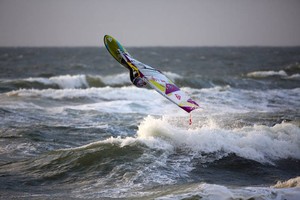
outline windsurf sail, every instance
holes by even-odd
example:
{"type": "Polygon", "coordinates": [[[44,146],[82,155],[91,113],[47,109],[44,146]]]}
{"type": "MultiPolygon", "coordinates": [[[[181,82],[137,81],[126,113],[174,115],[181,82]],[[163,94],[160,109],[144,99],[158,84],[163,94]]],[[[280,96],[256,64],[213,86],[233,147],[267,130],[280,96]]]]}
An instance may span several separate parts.
{"type": "Polygon", "coordinates": [[[170,101],[174,103],[184,110],[189,113],[194,110],[200,107],[199,106],[199,105],[189,96],[178,87],[168,78],[161,72],[160,71],[141,62],[131,57],[128,53],[124,52],[121,51],[122,56],[127,63],[134,68],[139,70],[140,76],[154,89],[163,96],[170,100],[170,101]]]}
{"type": "Polygon", "coordinates": [[[144,79],[145,82],[163,96],[169,100],[177,105],[184,110],[189,113],[194,110],[200,106],[188,95],[184,92],[178,87],[168,78],[164,74],[158,70],[143,63],[133,58],[121,44],[114,38],[108,35],[104,35],[104,42],[105,46],[111,55],[121,64],[125,67],[134,70],[138,73],[140,77],[144,79]]]}

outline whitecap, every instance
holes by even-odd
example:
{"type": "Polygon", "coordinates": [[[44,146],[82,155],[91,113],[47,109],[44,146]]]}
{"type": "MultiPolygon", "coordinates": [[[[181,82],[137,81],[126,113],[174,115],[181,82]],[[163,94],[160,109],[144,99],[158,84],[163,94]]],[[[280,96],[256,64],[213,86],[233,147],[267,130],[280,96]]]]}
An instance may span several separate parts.
{"type": "Polygon", "coordinates": [[[46,85],[56,84],[59,88],[63,89],[80,88],[84,88],[88,87],[88,84],[86,80],[86,76],[84,75],[63,75],[59,76],[56,76],[48,78],[39,78],[41,77],[34,78],[30,78],[24,79],[25,81],[34,82],[39,82],[46,85]]]}
{"type": "Polygon", "coordinates": [[[299,187],[300,189],[300,176],[293,178],[286,181],[279,181],[272,187],[277,188],[284,188],[299,187]]]}
{"type": "Polygon", "coordinates": [[[140,125],[137,132],[138,138],[145,140],[150,139],[152,142],[154,138],[170,144],[176,148],[180,148],[197,153],[211,153],[224,152],[224,156],[233,153],[241,157],[263,163],[272,163],[276,160],[289,158],[300,159],[300,129],[298,126],[288,123],[277,124],[273,127],[270,127],[262,125],[257,126],[257,125],[247,127],[228,129],[219,127],[217,123],[206,123],[201,127],[196,127],[188,129],[185,127],[178,127],[174,123],[169,123],[167,119],[148,116],[140,125]]]}
{"type": "Polygon", "coordinates": [[[288,76],[286,72],[283,70],[279,70],[281,71],[257,71],[251,72],[247,74],[247,77],[257,78],[261,78],[273,76],[277,76],[286,77],[288,76]]]}

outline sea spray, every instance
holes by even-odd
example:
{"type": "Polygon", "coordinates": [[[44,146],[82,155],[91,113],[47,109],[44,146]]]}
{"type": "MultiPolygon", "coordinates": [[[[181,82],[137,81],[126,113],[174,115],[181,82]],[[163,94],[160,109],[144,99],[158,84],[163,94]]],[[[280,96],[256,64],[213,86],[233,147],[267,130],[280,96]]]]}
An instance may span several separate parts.
{"type": "Polygon", "coordinates": [[[188,151],[191,151],[199,153],[211,153],[224,152],[224,156],[233,153],[241,157],[263,163],[272,163],[277,160],[287,158],[300,159],[300,128],[294,124],[286,123],[277,124],[273,127],[263,126],[264,125],[229,129],[220,127],[215,124],[210,123],[210,125],[192,129],[187,129],[184,127],[179,127],[163,119],[148,116],[141,124],[137,133],[139,138],[158,138],[170,144],[176,148],[182,148],[188,151]]]}

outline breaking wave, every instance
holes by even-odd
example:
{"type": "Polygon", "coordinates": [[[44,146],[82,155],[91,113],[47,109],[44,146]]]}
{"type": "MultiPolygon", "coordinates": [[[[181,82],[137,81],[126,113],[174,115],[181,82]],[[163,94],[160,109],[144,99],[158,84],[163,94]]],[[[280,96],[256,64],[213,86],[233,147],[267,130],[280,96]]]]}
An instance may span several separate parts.
{"type": "Polygon", "coordinates": [[[300,188],[277,189],[266,187],[228,187],[220,185],[210,184],[205,183],[199,184],[188,185],[188,188],[184,187],[180,188],[176,188],[172,189],[177,192],[170,195],[163,195],[156,200],[190,199],[204,199],[211,200],[218,199],[222,200],[233,199],[246,199],[250,200],[254,199],[267,200],[271,200],[286,199],[295,200],[299,199],[300,188]]]}
{"type": "Polygon", "coordinates": [[[287,77],[288,76],[286,72],[282,70],[278,71],[259,71],[251,72],[246,75],[249,77],[258,78],[262,78],[266,77],[275,76],[287,77]]]}
{"type": "Polygon", "coordinates": [[[289,65],[285,67],[284,68],[284,69],[277,71],[270,70],[268,71],[256,71],[247,73],[246,76],[250,78],[260,78],[275,77],[279,77],[283,79],[298,80],[300,80],[300,64],[298,63],[294,63],[296,64],[289,65]]]}
{"type": "Polygon", "coordinates": [[[289,76],[284,70],[279,70],[281,71],[259,71],[251,72],[247,74],[247,77],[254,78],[260,78],[273,77],[277,77],[275,76],[285,79],[296,80],[300,80],[300,74],[296,73],[298,74],[293,74],[289,76]]]}
{"type": "Polygon", "coordinates": [[[299,177],[293,178],[286,181],[279,181],[272,187],[277,188],[284,188],[299,187],[300,189],[300,175],[299,177]]]}
{"type": "Polygon", "coordinates": [[[28,78],[24,79],[10,80],[2,81],[3,84],[8,84],[15,88],[22,88],[27,89],[31,88],[40,89],[45,89],[49,88],[58,89],[68,89],[83,88],[81,89],[92,87],[103,87],[107,85],[120,85],[126,83],[125,74],[119,74],[114,76],[113,80],[113,76],[107,76],[101,77],[103,76],[81,75],[67,75],[55,76],[48,78],[36,77],[38,78],[28,78]]]}
{"type": "Polygon", "coordinates": [[[121,147],[136,145],[145,145],[151,149],[156,150],[161,150],[174,153],[180,149],[181,151],[197,157],[205,162],[213,162],[229,155],[234,154],[245,159],[252,160],[261,163],[273,164],[278,160],[291,159],[300,160],[300,128],[294,124],[285,122],[277,124],[272,127],[261,125],[246,126],[238,128],[227,129],[219,126],[215,123],[209,122],[203,122],[203,125],[191,128],[184,126],[179,126],[181,119],[173,121],[167,117],[157,118],[148,115],[141,123],[138,127],[137,135],[121,138],[120,136],[116,137],[111,137],[105,140],[92,143],[73,149],[86,149],[105,144],[119,145],[121,147]],[[205,155],[215,154],[215,159],[206,159],[205,155]]]}
{"type": "MultiPolygon", "coordinates": [[[[6,104],[15,107],[22,106],[17,104],[13,104],[11,101],[13,97],[29,98],[34,100],[38,106],[39,101],[46,100],[53,101],[54,105],[58,105],[59,101],[63,105],[67,100],[69,105],[64,105],[64,108],[70,108],[78,110],[99,110],[110,113],[132,113],[155,114],[163,115],[168,113],[174,115],[181,115],[185,112],[180,110],[173,104],[152,89],[141,88],[137,88],[133,86],[120,87],[112,88],[110,85],[105,87],[81,89],[21,89],[5,93],[2,97],[3,101],[6,99],[8,103],[6,104]],[[82,101],[82,104],[77,104],[82,101]]],[[[261,112],[276,112],[284,110],[289,110],[292,105],[296,111],[299,106],[299,95],[300,88],[290,89],[277,89],[261,91],[257,90],[251,91],[231,88],[230,86],[222,87],[217,86],[213,88],[194,89],[190,88],[182,88],[183,91],[186,92],[199,103],[203,114],[209,115],[216,114],[241,113],[254,112],[258,110],[261,112]]]]}
{"type": "MultiPolygon", "coordinates": [[[[82,75],[84,74],[76,75],[67,75],[55,76],[47,78],[41,77],[21,79],[9,80],[3,80],[5,79],[0,80],[0,89],[2,85],[2,87],[6,88],[10,88],[10,90],[20,89],[46,89],[50,88],[55,89],[82,89],[94,87],[102,87],[109,86],[116,87],[132,85],[131,84],[128,73],[121,73],[119,74],[102,76],[100,75],[82,75]]],[[[183,78],[181,76],[175,73],[169,72],[164,73],[172,80],[183,78]]]]}
{"type": "Polygon", "coordinates": [[[224,156],[232,153],[244,158],[263,163],[271,163],[276,160],[292,158],[293,159],[300,159],[300,128],[294,124],[286,123],[277,124],[272,127],[261,125],[257,125],[246,127],[230,129],[227,129],[220,127],[214,123],[204,123],[202,127],[196,127],[192,129],[181,128],[169,122],[165,119],[156,119],[149,116],[140,124],[138,132],[138,138],[145,139],[148,141],[152,141],[148,146],[156,145],[169,147],[170,145],[176,148],[180,148],[199,153],[214,153],[223,152],[224,156]]]}

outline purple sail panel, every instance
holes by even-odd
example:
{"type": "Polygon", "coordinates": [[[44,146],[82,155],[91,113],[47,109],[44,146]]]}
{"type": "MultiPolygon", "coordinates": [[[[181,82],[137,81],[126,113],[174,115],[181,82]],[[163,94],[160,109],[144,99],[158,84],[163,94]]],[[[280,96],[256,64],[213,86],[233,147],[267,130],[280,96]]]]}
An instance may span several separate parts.
{"type": "Polygon", "coordinates": [[[187,102],[191,103],[197,106],[199,106],[197,103],[190,98],[190,99],[187,100],[187,102]]]}
{"type": "Polygon", "coordinates": [[[181,108],[185,110],[185,111],[189,113],[194,110],[198,108],[199,106],[197,103],[190,98],[186,101],[191,104],[193,105],[189,106],[180,106],[181,108]]]}
{"type": "Polygon", "coordinates": [[[173,84],[168,84],[167,82],[166,86],[166,90],[165,94],[169,94],[176,91],[180,90],[177,86],[173,84]]]}
{"type": "Polygon", "coordinates": [[[180,106],[182,109],[189,113],[197,108],[197,107],[184,106],[180,106]]]}

